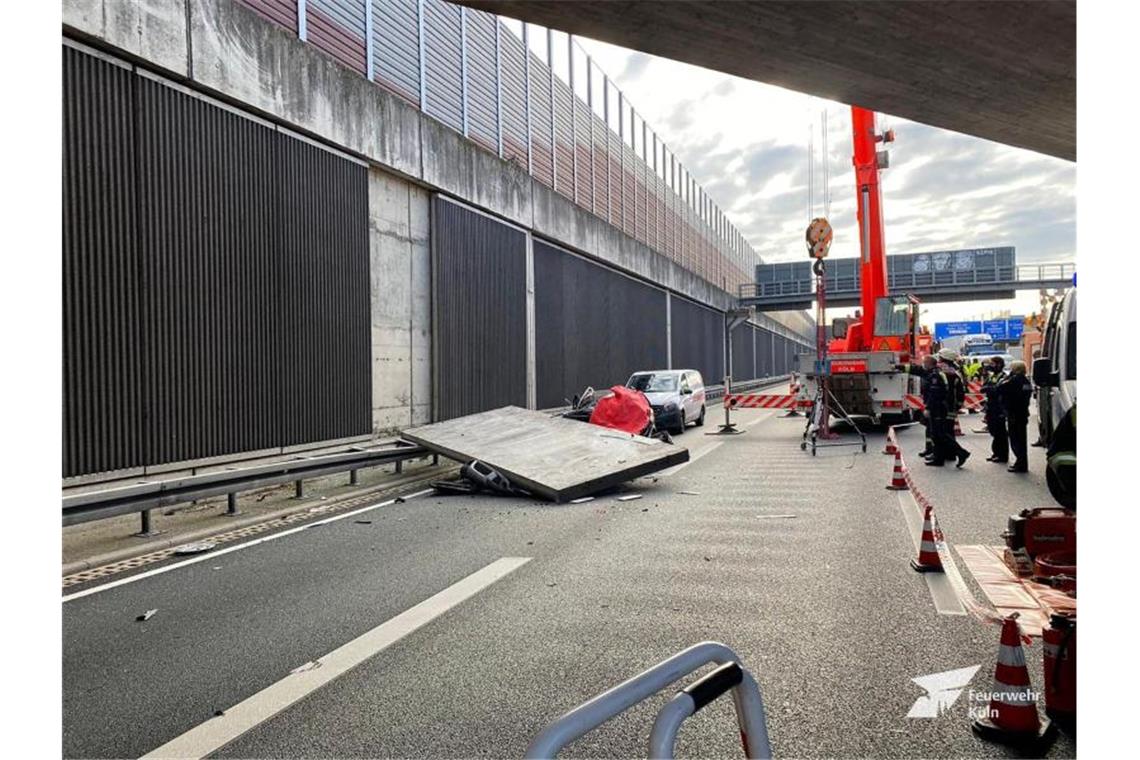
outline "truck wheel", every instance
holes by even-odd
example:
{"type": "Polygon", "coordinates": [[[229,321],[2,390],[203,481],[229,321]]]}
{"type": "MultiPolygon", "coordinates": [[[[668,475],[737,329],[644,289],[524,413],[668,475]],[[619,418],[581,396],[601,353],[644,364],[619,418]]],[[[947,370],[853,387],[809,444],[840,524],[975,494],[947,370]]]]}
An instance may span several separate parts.
{"type": "Polygon", "coordinates": [[[1050,493],[1061,506],[1068,509],[1075,509],[1076,505],[1076,496],[1074,488],[1066,488],[1067,484],[1063,483],[1061,478],[1056,473],[1053,468],[1046,467],[1046,477],[1048,489],[1050,493]]]}
{"type": "Polygon", "coordinates": [[[700,414],[695,424],[698,427],[702,427],[705,422],[706,409],[703,404],[701,408],[700,414]]]}

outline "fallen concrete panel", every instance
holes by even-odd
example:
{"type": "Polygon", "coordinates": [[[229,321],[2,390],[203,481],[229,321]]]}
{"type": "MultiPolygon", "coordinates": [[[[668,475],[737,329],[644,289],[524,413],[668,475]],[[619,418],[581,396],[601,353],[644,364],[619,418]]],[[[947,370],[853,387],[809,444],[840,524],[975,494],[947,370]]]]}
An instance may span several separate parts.
{"type": "Polygon", "coordinates": [[[402,437],[464,464],[477,458],[509,478],[513,484],[537,496],[560,503],[590,495],[627,481],[689,460],[688,448],[544,413],[509,406],[403,431],[402,437]]]}

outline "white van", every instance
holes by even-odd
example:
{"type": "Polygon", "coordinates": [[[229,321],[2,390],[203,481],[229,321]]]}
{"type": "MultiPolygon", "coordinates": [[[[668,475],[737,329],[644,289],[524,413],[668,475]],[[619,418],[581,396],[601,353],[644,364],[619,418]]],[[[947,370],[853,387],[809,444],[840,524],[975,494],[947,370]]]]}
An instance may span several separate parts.
{"type": "Polygon", "coordinates": [[[1075,414],[1077,387],[1077,331],[1076,288],[1071,288],[1061,300],[1052,305],[1042,343],[1041,356],[1032,362],[1032,378],[1037,390],[1039,440],[1042,445],[1050,448],[1051,459],[1047,474],[1048,485],[1055,498],[1064,505],[1069,497],[1075,502],[1075,431],[1075,414]],[[1073,456],[1055,456],[1054,436],[1062,424],[1073,436],[1073,456]]]}
{"type": "Polygon", "coordinates": [[[700,372],[690,369],[675,370],[660,370],[636,372],[627,381],[626,386],[640,391],[645,394],[654,413],[656,428],[675,434],[683,433],[687,424],[694,423],[698,426],[704,425],[706,413],[706,392],[700,372]]]}

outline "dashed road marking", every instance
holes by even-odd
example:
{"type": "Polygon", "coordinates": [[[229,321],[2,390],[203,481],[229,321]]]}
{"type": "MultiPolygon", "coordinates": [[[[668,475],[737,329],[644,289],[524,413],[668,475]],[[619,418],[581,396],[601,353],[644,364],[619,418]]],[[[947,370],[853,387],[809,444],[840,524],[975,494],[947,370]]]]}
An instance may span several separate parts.
{"type": "Polygon", "coordinates": [[[530,561],[531,557],[503,557],[431,597],[316,660],[299,666],[282,679],[147,754],[143,758],[205,758],[293,704],[351,670],[414,631],[450,610],[530,561]]]}

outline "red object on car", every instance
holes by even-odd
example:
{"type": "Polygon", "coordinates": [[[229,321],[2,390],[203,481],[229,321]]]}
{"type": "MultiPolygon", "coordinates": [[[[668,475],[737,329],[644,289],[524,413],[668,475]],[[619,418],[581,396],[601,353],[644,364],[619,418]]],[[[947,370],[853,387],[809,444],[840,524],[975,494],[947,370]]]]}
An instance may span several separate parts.
{"type": "Polygon", "coordinates": [[[613,386],[610,390],[612,394],[597,401],[589,420],[590,423],[634,434],[642,434],[653,420],[653,413],[647,398],[642,392],[622,386],[613,386]]]}

